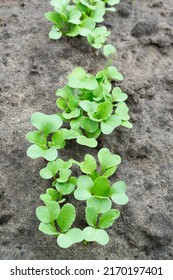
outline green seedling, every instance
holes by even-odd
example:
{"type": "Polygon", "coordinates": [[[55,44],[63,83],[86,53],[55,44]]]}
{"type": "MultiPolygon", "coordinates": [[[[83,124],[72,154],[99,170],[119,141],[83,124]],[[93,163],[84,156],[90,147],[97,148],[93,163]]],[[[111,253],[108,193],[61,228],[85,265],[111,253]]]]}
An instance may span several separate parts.
{"type": "Polygon", "coordinates": [[[87,200],[87,206],[95,209],[99,213],[103,213],[111,209],[112,201],[118,205],[124,205],[128,202],[128,198],[125,193],[126,189],[126,185],[123,181],[119,181],[115,183],[111,186],[108,178],[114,174],[117,168],[121,161],[121,158],[117,155],[113,155],[107,148],[102,148],[98,154],[98,158],[100,165],[99,171],[97,169],[97,165],[95,159],[90,155],[86,155],[84,162],[78,164],[80,167],[81,171],[88,175],[83,175],[78,178],[77,183],[77,188],[74,192],[74,195],[77,200],[87,200]]]}
{"type": "Polygon", "coordinates": [[[101,245],[105,245],[107,244],[109,240],[109,236],[108,235],[104,229],[106,229],[112,226],[115,220],[119,218],[120,214],[120,212],[119,211],[115,209],[111,209],[106,212],[102,214],[99,214],[95,208],[91,207],[87,207],[86,210],[86,220],[89,226],[84,229],[83,232],[84,239],[88,242],[92,242],[94,241],[100,244],[101,245]]]}
{"type": "Polygon", "coordinates": [[[128,198],[125,193],[126,189],[126,184],[122,181],[118,181],[111,186],[108,178],[114,174],[118,166],[121,162],[121,158],[117,155],[113,154],[106,148],[102,148],[98,153],[99,168],[94,157],[88,154],[85,157],[83,162],[79,162],[75,160],[64,161],[60,159],[48,162],[47,166],[40,171],[41,177],[47,180],[52,178],[52,187],[48,188],[45,193],[40,195],[40,199],[44,202],[45,206],[39,206],[35,212],[40,222],[39,230],[46,234],[56,236],[58,245],[63,248],[67,248],[75,243],[84,241],[84,243],[92,242],[96,242],[101,245],[105,245],[109,242],[109,237],[105,230],[113,225],[114,221],[120,216],[120,212],[116,209],[111,209],[112,205],[112,201],[118,205],[123,205],[128,202],[128,198]],[[73,205],[68,203],[64,205],[67,195],[73,194],[75,199],[82,201],[86,200],[86,209],[85,211],[86,221],[88,225],[83,231],[77,228],[71,228],[76,216],[76,211],[73,205]],[[72,176],[72,165],[78,165],[83,175],[78,178],[72,176]]]}
{"type": "Polygon", "coordinates": [[[87,39],[89,43],[93,48],[97,49],[101,49],[103,47],[107,40],[107,38],[111,33],[111,32],[106,30],[108,29],[104,26],[100,27],[98,27],[96,28],[88,34],[87,39]]]}
{"type": "Polygon", "coordinates": [[[119,1],[115,1],[89,0],[72,0],[74,1],[66,0],[61,1],[55,0],[51,0],[50,4],[54,7],[54,12],[49,12],[45,14],[46,18],[54,24],[51,29],[49,33],[49,38],[56,40],[61,38],[62,36],[75,37],[79,35],[82,36],[87,37],[89,44],[94,48],[98,49],[102,48],[106,41],[107,37],[110,33],[105,27],[97,27],[96,24],[103,22],[106,11],[115,11],[116,9],[112,7],[108,7],[107,5],[112,6],[119,3],[119,1]]]}
{"type": "Polygon", "coordinates": [[[36,215],[40,222],[39,229],[42,232],[48,235],[52,235],[56,237],[57,237],[57,241],[58,245],[62,248],[67,248],[76,243],[80,242],[84,239],[83,234],[83,233],[80,229],[76,228],[71,228],[76,216],[76,211],[73,205],[69,203],[65,204],[61,209],[57,201],[46,202],[46,206],[39,206],[36,210],[36,215]]]}
{"type": "Polygon", "coordinates": [[[33,144],[28,148],[27,153],[27,154],[30,158],[35,159],[41,157],[47,160],[48,161],[53,161],[57,158],[58,154],[57,150],[60,149],[64,148],[66,143],[66,140],[75,139],[79,134],[77,131],[69,130],[62,128],[61,127],[63,123],[62,118],[56,114],[51,115],[47,115],[39,112],[35,112],[32,116],[31,118],[31,122],[34,127],[38,129],[37,130],[32,132],[27,133],[26,138],[27,140],[33,144]]]}
{"type": "MultiPolygon", "coordinates": [[[[129,110],[125,102],[128,97],[126,93],[122,92],[121,88],[119,87],[112,88],[112,82],[120,81],[124,80],[122,74],[113,66],[107,66],[106,68],[98,72],[95,76],[86,73],[84,69],[80,67],[75,68],[68,76],[68,85],[56,91],[58,98],[56,104],[62,111],[59,115],[65,122],[69,122],[72,131],[76,131],[78,134],[76,142],[81,145],[85,145],[92,148],[97,146],[97,139],[101,133],[106,134],[112,133],[115,128],[121,125],[128,128],[132,128],[132,125],[129,121],[130,117],[128,113],[129,110]]],[[[110,45],[106,45],[104,51],[106,56],[110,56],[116,50],[110,45]]]]}

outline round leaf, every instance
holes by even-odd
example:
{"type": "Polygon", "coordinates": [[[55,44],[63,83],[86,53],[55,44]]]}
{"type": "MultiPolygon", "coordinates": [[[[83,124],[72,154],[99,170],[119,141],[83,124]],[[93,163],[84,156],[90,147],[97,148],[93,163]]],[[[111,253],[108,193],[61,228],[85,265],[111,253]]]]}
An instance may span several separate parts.
{"type": "Polygon", "coordinates": [[[107,57],[111,56],[115,54],[116,50],[114,46],[110,44],[108,44],[103,47],[103,52],[105,56],[106,57],[107,57]]]}
{"type": "Polygon", "coordinates": [[[101,176],[101,177],[96,178],[96,180],[94,182],[94,187],[92,189],[92,194],[96,196],[99,196],[104,197],[108,196],[108,195],[110,191],[110,184],[107,178],[101,176]]]}
{"type": "Polygon", "coordinates": [[[62,120],[59,116],[55,114],[51,115],[47,115],[39,112],[36,112],[32,115],[31,120],[32,124],[39,130],[45,134],[45,136],[47,136],[51,133],[57,131],[62,125],[62,120]]]}

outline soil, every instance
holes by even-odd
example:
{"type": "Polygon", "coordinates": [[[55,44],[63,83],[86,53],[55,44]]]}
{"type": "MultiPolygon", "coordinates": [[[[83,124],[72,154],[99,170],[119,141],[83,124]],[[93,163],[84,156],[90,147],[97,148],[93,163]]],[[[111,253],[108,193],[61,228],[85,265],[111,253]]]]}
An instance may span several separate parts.
{"type": "MultiPolygon", "coordinates": [[[[38,229],[38,221],[35,215],[35,208],[41,204],[39,196],[49,186],[49,182],[39,177],[39,170],[46,164],[41,160],[31,160],[26,155],[26,151],[29,145],[25,139],[25,134],[32,129],[30,118],[33,112],[38,111],[50,114],[57,112],[55,90],[66,84],[66,75],[77,66],[82,66],[88,71],[94,74],[103,68],[106,62],[101,55],[96,56],[86,42],[85,38],[75,38],[68,41],[64,38],[56,42],[49,39],[48,35],[51,25],[44,17],[44,13],[50,10],[49,1],[29,0],[0,0],[1,59],[0,118],[0,144],[1,148],[0,163],[0,259],[7,259],[99,259],[173,259],[173,253],[173,161],[173,14],[173,0],[147,0],[121,1],[116,13],[110,13],[106,15],[104,23],[112,33],[108,41],[117,47],[117,55],[113,62],[124,75],[125,79],[119,84],[129,96],[128,103],[134,129],[119,128],[110,135],[101,137],[97,148],[92,150],[78,145],[73,141],[68,144],[65,150],[60,150],[60,156],[65,159],[72,158],[82,160],[87,152],[91,153],[95,156],[101,147],[107,147],[113,152],[119,154],[122,158],[122,163],[112,181],[120,179],[126,181],[128,188],[129,204],[120,208],[122,217],[108,231],[111,240],[106,247],[90,243],[87,247],[82,244],[76,245],[64,250],[57,247],[55,238],[42,234],[38,229]]],[[[79,223],[84,226],[83,217],[85,203],[77,202],[78,216],[79,223]]]]}

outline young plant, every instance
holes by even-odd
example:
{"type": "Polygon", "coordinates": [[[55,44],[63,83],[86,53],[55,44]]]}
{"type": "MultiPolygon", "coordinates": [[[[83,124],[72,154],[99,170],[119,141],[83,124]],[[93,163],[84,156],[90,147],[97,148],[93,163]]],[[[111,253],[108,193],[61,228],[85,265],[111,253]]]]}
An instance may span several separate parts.
{"type": "Polygon", "coordinates": [[[104,18],[103,17],[107,11],[115,11],[115,8],[111,7],[107,7],[107,4],[111,6],[118,3],[120,1],[116,1],[88,0],[72,0],[74,1],[66,0],[61,1],[55,0],[51,0],[50,4],[53,6],[55,11],[49,12],[45,14],[46,18],[54,24],[51,29],[49,33],[49,37],[55,40],[59,39],[63,36],[75,37],[79,35],[87,37],[89,43],[92,47],[97,49],[102,48],[105,43],[110,32],[107,31],[106,27],[97,27],[96,24],[103,22],[104,18]]]}
{"type": "Polygon", "coordinates": [[[57,237],[57,241],[58,245],[62,248],[67,248],[74,244],[74,243],[78,243],[82,241],[84,237],[83,236],[83,232],[78,228],[71,228],[72,225],[75,219],[76,213],[75,207],[72,204],[68,203],[66,204],[60,209],[58,202],[54,201],[50,201],[52,202],[47,202],[45,206],[39,206],[36,210],[36,215],[40,222],[41,222],[39,226],[39,230],[45,234],[50,235],[57,237]]]}
{"type": "Polygon", "coordinates": [[[58,158],[57,160],[48,162],[47,166],[40,171],[40,176],[45,179],[52,179],[52,187],[48,188],[45,193],[40,195],[40,199],[44,202],[45,206],[39,206],[36,210],[36,215],[40,222],[39,230],[46,234],[57,237],[57,242],[60,247],[67,248],[75,243],[83,241],[86,243],[95,241],[101,245],[106,245],[109,240],[109,237],[105,230],[113,225],[114,221],[120,216],[120,212],[116,209],[111,209],[112,205],[112,201],[119,205],[123,205],[127,203],[128,199],[125,193],[126,185],[123,181],[119,181],[111,186],[108,178],[114,174],[122,159],[117,155],[112,154],[108,149],[102,148],[98,153],[98,160],[100,164],[99,168],[97,168],[97,163],[93,156],[87,154],[83,162],[78,162],[72,159],[68,161],[64,161],[58,158]],[[75,207],[69,203],[64,204],[68,194],[74,194],[74,198],[81,201],[86,200],[87,206],[85,210],[86,221],[88,225],[83,231],[80,229],[71,227],[75,219],[76,213],[75,207]],[[78,178],[71,176],[72,172],[71,168],[73,164],[78,165],[83,175],[78,178]]]}
{"type": "Polygon", "coordinates": [[[66,141],[67,140],[76,138],[79,134],[77,131],[69,130],[62,128],[61,127],[63,123],[62,118],[56,114],[51,115],[47,115],[43,113],[38,112],[34,112],[31,118],[31,122],[34,127],[38,129],[37,130],[32,132],[27,133],[26,137],[28,141],[34,144],[30,146],[27,151],[27,154],[30,158],[35,159],[41,157],[47,160],[48,161],[53,161],[57,158],[58,154],[57,150],[65,147],[66,141]]]}
{"type": "MultiPolygon", "coordinates": [[[[128,96],[118,87],[112,88],[112,82],[120,81],[124,80],[122,74],[118,72],[116,67],[108,65],[106,68],[99,72],[94,76],[86,73],[84,69],[80,67],[75,68],[68,76],[68,85],[56,91],[56,95],[58,96],[57,103],[58,108],[63,111],[59,115],[65,122],[69,122],[72,130],[78,132],[77,141],[78,144],[85,145],[89,147],[97,147],[97,139],[101,133],[106,134],[112,133],[115,128],[121,125],[125,127],[132,128],[132,125],[129,121],[130,117],[128,113],[129,110],[125,102],[128,96]]],[[[104,50],[106,56],[110,56],[115,50],[110,44],[104,50]]]]}

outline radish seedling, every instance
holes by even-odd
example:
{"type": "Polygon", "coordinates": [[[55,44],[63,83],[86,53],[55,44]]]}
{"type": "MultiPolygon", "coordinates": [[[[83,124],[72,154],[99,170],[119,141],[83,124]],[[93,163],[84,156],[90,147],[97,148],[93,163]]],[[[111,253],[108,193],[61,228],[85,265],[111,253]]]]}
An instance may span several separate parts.
{"type": "Polygon", "coordinates": [[[116,9],[112,7],[108,7],[107,5],[112,6],[119,3],[119,1],[114,1],[108,0],[104,1],[100,0],[65,0],[61,1],[55,0],[51,0],[50,4],[53,6],[55,11],[49,12],[45,14],[46,18],[54,24],[51,29],[49,33],[49,37],[55,40],[59,39],[63,36],[75,37],[79,35],[87,37],[89,44],[94,48],[98,49],[102,48],[106,41],[107,37],[110,33],[104,26],[100,27],[97,27],[96,23],[101,23],[104,19],[103,17],[107,11],[115,11],[116,9]]]}

